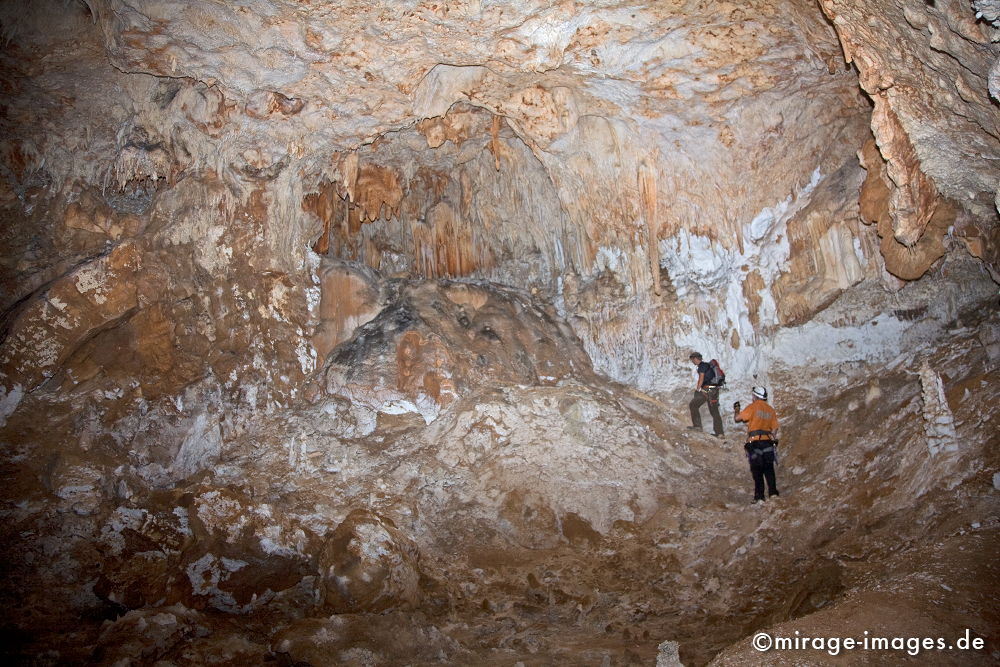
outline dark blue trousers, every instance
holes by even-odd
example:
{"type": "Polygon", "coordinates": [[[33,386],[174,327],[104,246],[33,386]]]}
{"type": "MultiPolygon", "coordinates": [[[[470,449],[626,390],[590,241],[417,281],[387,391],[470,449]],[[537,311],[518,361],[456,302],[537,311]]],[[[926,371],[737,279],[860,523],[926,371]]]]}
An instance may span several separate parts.
{"type": "Polygon", "coordinates": [[[771,442],[764,441],[759,444],[753,443],[748,452],[748,456],[751,474],[754,481],[754,500],[764,500],[765,480],[766,482],[769,496],[779,495],[774,468],[775,456],[771,442]],[[771,451],[760,451],[768,447],[771,451]]]}

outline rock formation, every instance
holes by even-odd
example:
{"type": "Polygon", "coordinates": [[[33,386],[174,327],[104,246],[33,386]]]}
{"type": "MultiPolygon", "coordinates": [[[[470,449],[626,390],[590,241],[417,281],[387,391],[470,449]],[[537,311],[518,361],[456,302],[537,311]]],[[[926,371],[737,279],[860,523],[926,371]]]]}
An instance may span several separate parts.
{"type": "Polygon", "coordinates": [[[760,657],[748,643],[755,632],[956,636],[966,629],[993,644],[983,652],[941,652],[951,662],[996,660],[1000,611],[989,593],[998,580],[997,401],[1000,175],[1000,9],[995,1],[805,0],[508,3],[468,0],[327,3],[124,0],[12,1],[0,6],[0,240],[0,465],[3,471],[3,600],[11,610],[2,656],[25,664],[433,664],[744,664],[760,657]],[[749,511],[739,425],[722,441],[685,430],[692,348],[721,361],[731,382],[724,404],[765,383],[782,418],[781,500],[749,511]]]}

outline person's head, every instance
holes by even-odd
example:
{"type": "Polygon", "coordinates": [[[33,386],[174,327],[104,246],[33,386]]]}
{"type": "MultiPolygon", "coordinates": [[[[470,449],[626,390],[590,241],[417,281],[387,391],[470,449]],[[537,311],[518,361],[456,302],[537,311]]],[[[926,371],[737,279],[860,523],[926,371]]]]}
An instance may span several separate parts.
{"type": "Polygon", "coordinates": [[[767,401],[768,395],[766,388],[762,386],[754,386],[752,389],[752,395],[755,400],[762,400],[767,401]]]}
{"type": "Polygon", "coordinates": [[[702,363],[703,359],[701,353],[697,352],[692,352],[689,357],[689,360],[695,365],[702,363]]]}

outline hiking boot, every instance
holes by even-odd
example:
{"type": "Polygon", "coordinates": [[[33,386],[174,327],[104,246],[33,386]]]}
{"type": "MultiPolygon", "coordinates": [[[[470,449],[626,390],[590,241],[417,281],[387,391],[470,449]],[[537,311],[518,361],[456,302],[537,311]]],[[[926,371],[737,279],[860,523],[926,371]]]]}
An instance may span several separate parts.
{"type": "Polygon", "coordinates": [[[715,432],[714,437],[718,438],[722,438],[726,435],[723,433],[716,433],[715,432]]]}
{"type": "Polygon", "coordinates": [[[695,431],[701,431],[704,430],[700,427],[693,426],[689,426],[686,430],[695,431]]]}

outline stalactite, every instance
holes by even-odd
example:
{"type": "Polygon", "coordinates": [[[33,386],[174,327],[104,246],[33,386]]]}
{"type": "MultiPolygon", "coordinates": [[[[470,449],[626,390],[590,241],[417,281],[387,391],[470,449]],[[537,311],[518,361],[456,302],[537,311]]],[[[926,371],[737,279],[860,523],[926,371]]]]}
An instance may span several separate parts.
{"type": "Polygon", "coordinates": [[[434,278],[466,276],[478,271],[490,268],[493,264],[490,252],[478,242],[473,223],[458,217],[450,205],[441,201],[428,212],[425,222],[416,221],[409,226],[416,272],[428,278],[434,278]]]}
{"type": "Polygon", "coordinates": [[[658,241],[659,222],[658,213],[656,170],[646,159],[639,164],[638,175],[638,183],[643,214],[647,232],[647,248],[652,278],[653,290],[656,295],[661,295],[658,241]]]}
{"type": "Polygon", "coordinates": [[[321,255],[325,255],[329,254],[330,248],[330,234],[332,223],[332,216],[318,216],[321,218],[323,226],[323,231],[321,235],[313,245],[312,247],[314,252],[321,255]]]}
{"type": "Polygon", "coordinates": [[[351,201],[360,208],[363,220],[374,221],[382,217],[388,219],[397,215],[404,194],[397,172],[391,168],[366,164],[359,168],[351,201]]]}
{"type": "Polygon", "coordinates": [[[932,181],[923,172],[913,143],[884,95],[875,97],[875,110],[872,117],[872,126],[882,154],[886,161],[887,172],[894,185],[889,200],[891,214],[893,218],[893,235],[898,242],[908,247],[916,246],[923,235],[939,201],[937,191],[932,181]]]}
{"type": "Polygon", "coordinates": [[[356,198],[356,186],[358,177],[360,157],[357,151],[350,151],[339,160],[338,168],[341,176],[340,181],[345,185],[348,198],[353,202],[356,198]]]}
{"type": "Polygon", "coordinates": [[[500,161],[499,134],[501,125],[502,117],[498,115],[494,115],[492,119],[490,150],[494,157],[496,171],[500,171],[500,161]]]}
{"type": "Polygon", "coordinates": [[[939,197],[933,207],[933,212],[915,243],[907,246],[897,240],[891,210],[893,193],[887,171],[887,164],[879,153],[875,140],[869,140],[859,154],[861,164],[868,172],[860,193],[860,211],[862,220],[870,224],[875,223],[879,239],[879,250],[884,259],[886,270],[898,278],[905,280],[914,280],[921,277],[933,264],[945,254],[943,239],[946,231],[955,220],[957,207],[939,197]]]}

